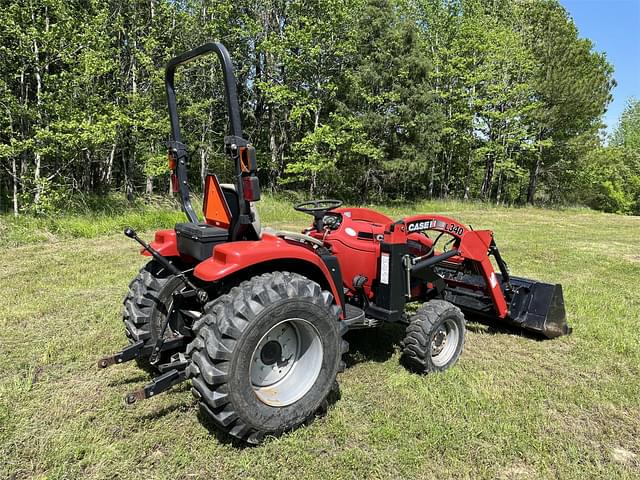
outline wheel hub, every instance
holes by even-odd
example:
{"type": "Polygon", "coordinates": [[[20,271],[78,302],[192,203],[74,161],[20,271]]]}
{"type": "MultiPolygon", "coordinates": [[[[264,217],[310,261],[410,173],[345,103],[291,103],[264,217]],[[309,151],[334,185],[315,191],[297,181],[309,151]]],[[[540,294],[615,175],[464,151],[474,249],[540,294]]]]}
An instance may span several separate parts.
{"type": "Polygon", "coordinates": [[[431,338],[431,352],[432,362],[437,366],[445,366],[455,355],[461,334],[458,326],[453,319],[447,318],[442,323],[434,332],[431,338]]]}
{"type": "Polygon", "coordinates": [[[446,345],[447,337],[447,333],[445,329],[441,328],[434,333],[432,340],[432,354],[436,355],[440,353],[446,345]]]}
{"type": "Polygon", "coordinates": [[[270,366],[277,362],[280,363],[282,352],[282,347],[279,342],[273,340],[269,340],[262,348],[260,354],[260,358],[263,364],[270,366]]]}

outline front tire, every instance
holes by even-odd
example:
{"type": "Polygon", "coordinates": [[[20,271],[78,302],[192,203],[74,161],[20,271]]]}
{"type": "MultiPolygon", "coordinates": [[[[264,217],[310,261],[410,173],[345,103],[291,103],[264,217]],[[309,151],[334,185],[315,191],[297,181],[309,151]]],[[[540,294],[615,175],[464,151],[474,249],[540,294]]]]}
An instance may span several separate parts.
{"type": "Polygon", "coordinates": [[[416,373],[424,374],[442,371],[456,363],[464,347],[465,333],[465,321],[464,316],[459,308],[449,302],[442,300],[432,300],[422,305],[412,317],[404,338],[403,345],[402,361],[407,368],[416,373]]]}
{"type": "Polygon", "coordinates": [[[339,321],[340,309],[334,303],[333,296],[314,282],[300,275],[286,272],[274,272],[251,278],[205,306],[205,315],[193,326],[196,337],[186,350],[192,359],[189,369],[194,394],[199,400],[202,411],[214,421],[217,426],[234,437],[253,444],[260,443],[266,435],[278,435],[313,420],[317,412],[326,408],[328,398],[334,389],[337,373],[345,368],[341,355],[347,351],[347,343],[341,339],[347,328],[339,321]]]}

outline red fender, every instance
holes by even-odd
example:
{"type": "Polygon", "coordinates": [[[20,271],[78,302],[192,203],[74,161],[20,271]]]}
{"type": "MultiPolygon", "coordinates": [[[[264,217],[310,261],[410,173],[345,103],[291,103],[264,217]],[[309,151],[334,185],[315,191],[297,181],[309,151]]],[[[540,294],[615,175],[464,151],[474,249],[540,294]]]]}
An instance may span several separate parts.
{"type": "Polygon", "coordinates": [[[293,243],[276,236],[264,233],[260,241],[238,241],[220,244],[215,246],[213,256],[199,263],[194,270],[194,276],[204,281],[209,282],[220,280],[236,272],[265,262],[277,260],[298,260],[306,262],[315,266],[321,271],[330,287],[337,304],[340,306],[340,297],[337,288],[327,267],[323,261],[311,248],[299,243],[293,243]]]}
{"type": "MultiPolygon", "coordinates": [[[[155,238],[153,242],[150,243],[151,247],[158,251],[162,256],[169,257],[175,257],[180,256],[177,246],[176,230],[171,229],[169,230],[160,230],[155,233],[155,238]]],[[[151,256],[151,254],[144,249],[141,249],[141,254],[145,256],[151,256]]]]}

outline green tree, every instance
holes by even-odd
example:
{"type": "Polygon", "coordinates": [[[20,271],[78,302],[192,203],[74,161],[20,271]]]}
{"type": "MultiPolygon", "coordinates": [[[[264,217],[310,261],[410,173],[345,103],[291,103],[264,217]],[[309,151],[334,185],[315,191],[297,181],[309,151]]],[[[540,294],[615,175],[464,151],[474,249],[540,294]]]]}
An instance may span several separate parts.
{"type": "Polygon", "coordinates": [[[354,47],[354,22],[351,13],[362,2],[357,0],[348,2],[334,0],[330,1],[293,1],[288,3],[283,27],[267,36],[260,46],[267,58],[278,65],[278,74],[259,81],[257,85],[270,111],[269,121],[270,131],[276,124],[275,131],[269,132],[269,144],[271,148],[270,181],[274,186],[280,177],[286,173],[285,183],[297,182],[308,183],[310,195],[314,195],[335,165],[335,145],[342,145],[344,134],[333,132],[331,124],[335,118],[331,114],[335,108],[339,79],[345,68],[346,59],[352,54],[354,47]]]}
{"type": "Polygon", "coordinates": [[[339,167],[345,172],[359,199],[383,198],[385,193],[392,197],[411,198],[427,192],[429,164],[439,149],[441,114],[429,86],[430,63],[424,52],[424,46],[415,22],[403,14],[406,3],[381,0],[370,0],[358,15],[356,49],[341,79],[338,110],[344,117],[353,116],[365,134],[358,141],[365,145],[375,145],[378,149],[363,148],[364,155],[354,158],[345,158],[339,167]]]}
{"type": "Polygon", "coordinates": [[[640,100],[631,99],[628,103],[622,114],[617,127],[613,133],[610,141],[611,145],[627,148],[636,152],[640,153],[640,100]]]}
{"type": "Polygon", "coordinates": [[[527,191],[527,202],[534,203],[540,177],[563,157],[574,155],[570,140],[581,135],[584,141],[596,135],[601,127],[601,119],[611,98],[611,90],[615,84],[613,77],[613,69],[603,54],[594,52],[592,43],[588,40],[579,38],[577,28],[563,7],[556,0],[541,0],[534,2],[519,2],[514,16],[515,26],[522,33],[525,44],[531,51],[537,65],[535,79],[536,100],[543,106],[531,113],[531,126],[536,135],[535,152],[529,164],[529,183],[527,191]]]}
{"type": "MultiPolygon", "coordinates": [[[[284,186],[316,195],[324,192],[358,201],[394,198],[453,197],[511,203],[529,201],[578,202],[613,211],[637,211],[637,102],[627,110],[609,148],[599,146],[598,133],[613,83],[611,67],[588,40],[579,39],[574,23],[556,0],[534,2],[498,0],[234,0],[157,0],[64,2],[60,0],[3,1],[0,10],[0,112],[0,196],[1,208],[43,214],[62,208],[71,194],[101,195],[117,190],[129,198],[167,184],[164,144],[169,134],[163,87],[163,68],[170,57],[207,41],[221,40],[234,57],[246,136],[256,145],[264,188],[284,186]]],[[[231,165],[223,157],[221,138],[227,130],[219,69],[213,57],[187,65],[178,73],[178,98],[185,141],[193,152],[191,172],[196,187],[210,169],[229,178],[231,165]]]]}

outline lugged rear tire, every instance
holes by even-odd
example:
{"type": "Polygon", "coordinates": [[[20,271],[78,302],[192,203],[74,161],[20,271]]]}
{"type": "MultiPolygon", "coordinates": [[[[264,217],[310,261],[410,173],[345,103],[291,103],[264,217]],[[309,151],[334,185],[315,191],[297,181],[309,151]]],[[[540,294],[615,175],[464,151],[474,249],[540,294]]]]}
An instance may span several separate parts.
{"type": "MultiPolygon", "coordinates": [[[[130,343],[134,343],[139,340],[143,340],[145,347],[154,347],[161,330],[161,326],[166,316],[172,293],[177,289],[182,287],[182,282],[176,277],[168,272],[156,260],[152,260],[141,268],[139,273],[129,285],[129,290],[123,301],[123,321],[126,335],[130,343]]],[[[145,369],[150,366],[146,358],[138,358],[138,364],[145,369]]],[[[170,356],[170,352],[163,353],[161,359],[170,356]]]]}
{"type": "Polygon", "coordinates": [[[298,274],[286,272],[273,272],[251,278],[205,306],[204,315],[194,325],[195,340],[186,348],[191,361],[188,371],[194,395],[199,399],[202,411],[221,429],[233,437],[257,445],[268,435],[276,436],[313,420],[317,412],[326,410],[328,398],[335,393],[337,373],[346,367],[341,356],[349,349],[342,336],[348,328],[339,320],[340,309],[335,305],[332,294],[322,290],[318,284],[298,274]],[[275,380],[272,385],[265,381],[270,374],[272,368],[275,380]],[[300,380],[303,384],[310,377],[309,386],[299,387],[300,380]],[[262,366],[267,368],[267,374],[261,373],[262,366]]]}
{"type": "Polygon", "coordinates": [[[448,301],[436,299],[424,303],[411,318],[410,323],[406,330],[401,361],[408,369],[416,373],[423,374],[445,370],[455,364],[463,350],[465,337],[465,319],[460,309],[448,301]],[[444,346],[442,334],[443,330],[448,332],[444,337],[444,346]]]}

